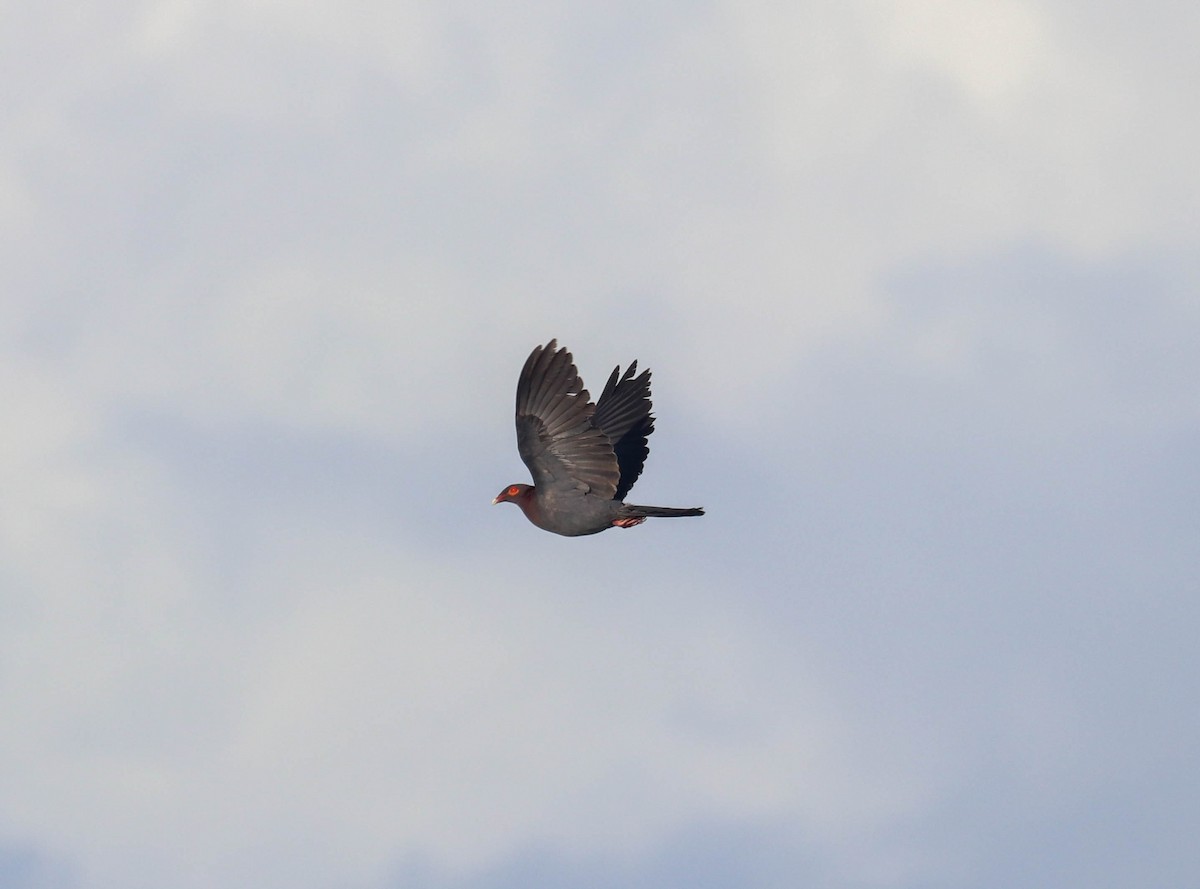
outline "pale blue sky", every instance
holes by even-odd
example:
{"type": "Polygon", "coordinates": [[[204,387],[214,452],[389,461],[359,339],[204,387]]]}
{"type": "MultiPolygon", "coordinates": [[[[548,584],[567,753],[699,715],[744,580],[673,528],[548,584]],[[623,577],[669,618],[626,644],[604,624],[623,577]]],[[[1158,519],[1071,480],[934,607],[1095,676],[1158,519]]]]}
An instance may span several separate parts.
{"type": "Polygon", "coordinates": [[[1054,0],[644,4],[165,2],[17,5],[0,15],[0,289],[0,696],[0,886],[4,889],[492,889],[694,887],[873,889],[1183,886],[1200,882],[1200,667],[1195,542],[1200,533],[1200,219],[1198,11],[1184,4],[1125,5],[1054,0]],[[555,336],[571,348],[592,390],[633,357],[653,370],[658,429],[634,502],[707,506],[708,516],[571,540],[545,534],[489,500],[504,483],[524,480],[510,416],[516,375],[530,348],[555,336]]]}

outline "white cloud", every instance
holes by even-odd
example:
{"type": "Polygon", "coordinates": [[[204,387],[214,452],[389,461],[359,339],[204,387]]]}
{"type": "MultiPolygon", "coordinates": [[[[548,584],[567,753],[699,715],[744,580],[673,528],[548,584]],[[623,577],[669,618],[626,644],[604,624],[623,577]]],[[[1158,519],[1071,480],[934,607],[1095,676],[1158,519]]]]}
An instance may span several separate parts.
{"type": "MultiPolygon", "coordinates": [[[[323,552],[313,551],[310,527],[283,533],[243,596],[267,597],[282,609],[238,626],[222,626],[214,604],[197,601],[194,580],[148,571],[143,550],[128,553],[130,573],[114,589],[78,586],[57,617],[8,656],[25,667],[10,690],[10,715],[42,741],[35,747],[8,748],[32,766],[9,790],[27,830],[34,827],[48,847],[84,855],[84,867],[98,884],[155,885],[186,859],[196,886],[215,880],[237,885],[290,873],[299,885],[321,885],[333,878],[372,883],[403,854],[423,854],[466,871],[487,865],[533,837],[581,850],[645,847],[681,821],[707,815],[788,813],[804,799],[838,803],[834,817],[852,822],[888,788],[858,785],[841,753],[829,705],[804,687],[801,670],[784,650],[765,653],[754,627],[703,611],[687,617],[651,597],[615,616],[591,603],[599,589],[559,589],[549,572],[522,572],[529,585],[480,590],[477,570],[450,570],[403,550],[389,552],[326,536],[323,552]],[[775,687],[769,676],[781,668],[799,679],[791,692],[775,687]],[[247,842],[260,850],[261,863],[243,860],[247,842]]],[[[830,813],[813,810],[804,817],[827,824],[830,813]]]]}
{"type": "Polygon", "coordinates": [[[986,116],[997,106],[1002,108],[1014,98],[1026,95],[1053,63],[1045,10],[1033,3],[989,0],[971,0],[957,3],[940,0],[905,0],[890,5],[885,14],[889,17],[879,36],[882,42],[892,50],[903,64],[927,71],[961,88],[986,116]]]}
{"type": "MultiPolygon", "coordinates": [[[[1131,446],[1191,439],[1190,267],[1180,257],[1197,203],[1190,57],[1169,53],[1152,10],[1124,29],[1056,3],[727,4],[657,11],[530,4],[497,12],[420,4],[145,3],[82,11],[59,30],[54,5],[24,14],[51,41],[3,45],[28,82],[2,116],[5,229],[0,461],[2,758],[14,763],[0,833],[72,864],[82,885],[382,885],[407,860],[470,877],[532,849],[637,860],[697,824],[771,824],[841,882],[910,885],[979,874],[986,851],[935,829],[961,811],[965,831],[1023,824],[1030,806],[1068,820],[1130,755],[1131,740],[1087,746],[1105,720],[1089,683],[1115,633],[1071,587],[1091,580],[1119,600],[1151,561],[1165,589],[1181,563],[1147,556],[1131,518],[1105,514],[1112,502],[1153,503],[1158,528],[1188,479],[1140,499],[1127,493],[1155,461],[1131,446]],[[714,507],[704,521],[579,541],[546,540],[514,514],[464,515],[456,498],[497,467],[514,468],[510,393],[525,350],[554,334],[571,346],[593,391],[616,361],[653,366],[661,427],[643,490],[714,507]],[[1168,257],[1154,276],[1129,275],[1129,315],[1098,283],[1168,257]],[[1066,675],[1060,649],[1083,627],[1099,640],[1066,675]],[[1065,566],[1036,562],[1024,537],[1046,530],[1065,566]]],[[[1147,633],[1130,643],[1151,666],[1164,656],[1147,633]]],[[[1153,708],[1142,722],[1154,734],[1169,718],[1153,708]]]]}

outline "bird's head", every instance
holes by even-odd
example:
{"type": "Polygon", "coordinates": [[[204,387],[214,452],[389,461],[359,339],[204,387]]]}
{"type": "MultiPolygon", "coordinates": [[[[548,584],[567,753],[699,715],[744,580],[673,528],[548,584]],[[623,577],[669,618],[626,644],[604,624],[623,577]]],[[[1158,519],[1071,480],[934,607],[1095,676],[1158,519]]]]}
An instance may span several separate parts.
{"type": "Polygon", "coordinates": [[[505,487],[492,501],[493,504],[503,502],[514,502],[519,501],[528,496],[533,490],[532,486],[524,484],[513,484],[505,487]]]}

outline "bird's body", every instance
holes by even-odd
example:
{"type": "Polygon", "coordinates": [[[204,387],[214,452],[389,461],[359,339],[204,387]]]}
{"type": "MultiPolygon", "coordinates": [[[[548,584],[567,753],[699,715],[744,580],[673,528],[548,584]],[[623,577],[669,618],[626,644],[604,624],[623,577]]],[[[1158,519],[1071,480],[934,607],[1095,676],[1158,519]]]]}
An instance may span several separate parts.
{"type": "Polygon", "coordinates": [[[535,526],[567,537],[594,534],[612,527],[633,527],[649,517],[703,515],[703,509],[637,506],[623,500],[640,474],[648,454],[647,438],[653,431],[648,370],[635,377],[637,362],[633,362],[622,377],[619,366],[613,371],[598,401],[594,405],[575,368],[571,354],[552,340],[545,346],[535,348],[525,363],[517,386],[516,423],[519,453],[533,476],[534,486],[516,484],[506,487],[492,502],[515,502],[535,526]]]}

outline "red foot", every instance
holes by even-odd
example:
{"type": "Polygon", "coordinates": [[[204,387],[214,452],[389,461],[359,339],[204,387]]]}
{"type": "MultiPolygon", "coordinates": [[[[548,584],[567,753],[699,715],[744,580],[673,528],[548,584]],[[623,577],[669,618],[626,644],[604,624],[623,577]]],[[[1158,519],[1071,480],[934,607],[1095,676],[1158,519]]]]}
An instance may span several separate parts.
{"type": "Polygon", "coordinates": [[[617,519],[612,522],[613,526],[624,528],[628,528],[633,527],[642,523],[645,521],[645,517],[629,517],[627,518],[621,518],[617,519]]]}

